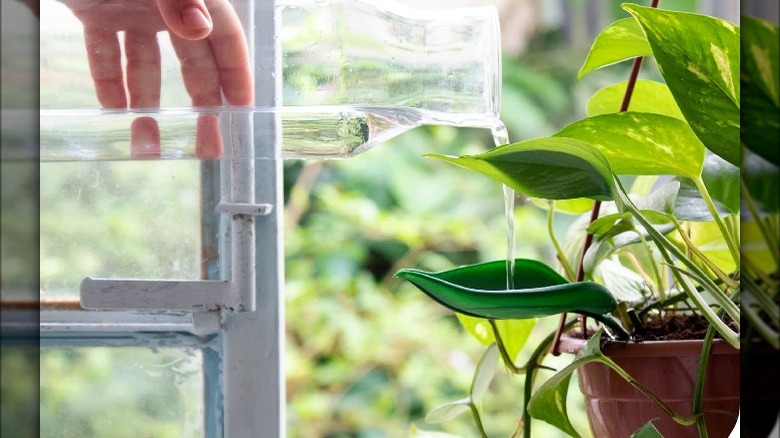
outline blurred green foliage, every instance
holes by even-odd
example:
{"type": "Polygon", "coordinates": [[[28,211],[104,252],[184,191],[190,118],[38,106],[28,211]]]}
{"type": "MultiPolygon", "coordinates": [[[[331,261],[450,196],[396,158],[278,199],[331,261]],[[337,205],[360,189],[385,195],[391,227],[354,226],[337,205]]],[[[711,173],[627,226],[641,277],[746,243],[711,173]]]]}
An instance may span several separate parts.
{"type": "Polygon", "coordinates": [[[201,436],[203,432],[202,414],[203,400],[202,358],[199,351],[174,348],[123,347],[119,348],[89,346],[69,348],[41,347],[40,410],[41,418],[40,435],[52,437],[103,437],[152,438],[201,436]]]}
{"type": "Polygon", "coordinates": [[[0,344],[0,392],[2,396],[2,404],[0,404],[0,435],[5,436],[28,437],[38,436],[38,426],[39,422],[38,409],[38,397],[35,396],[35,392],[39,385],[38,379],[39,351],[38,346],[25,342],[15,342],[4,339],[0,344]]]}

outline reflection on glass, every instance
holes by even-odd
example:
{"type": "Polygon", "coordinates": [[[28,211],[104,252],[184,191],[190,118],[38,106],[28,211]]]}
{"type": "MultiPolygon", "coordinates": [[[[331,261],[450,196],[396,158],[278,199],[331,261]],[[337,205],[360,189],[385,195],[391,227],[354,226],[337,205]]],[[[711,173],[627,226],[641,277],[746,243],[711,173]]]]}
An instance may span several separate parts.
{"type": "Polygon", "coordinates": [[[41,351],[40,410],[41,415],[40,432],[42,437],[147,437],[195,437],[203,435],[203,393],[202,354],[200,350],[185,350],[172,348],[118,347],[78,347],[74,348],[42,347],[41,351]]]}

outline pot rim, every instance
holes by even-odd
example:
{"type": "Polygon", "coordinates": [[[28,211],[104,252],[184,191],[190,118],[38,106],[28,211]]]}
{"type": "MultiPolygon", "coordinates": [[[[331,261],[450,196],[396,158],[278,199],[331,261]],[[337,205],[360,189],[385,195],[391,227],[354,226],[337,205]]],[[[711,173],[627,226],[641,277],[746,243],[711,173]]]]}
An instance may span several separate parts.
{"type": "MultiPolygon", "coordinates": [[[[637,342],[633,341],[616,341],[602,348],[604,354],[611,357],[656,357],[669,356],[700,355],[703,343],[703,339],[697,340],[678,340],[646,341],[637,342]]],[[[576,354],[586,343],[585,339],[572,337],[569,332],[561,334],[559,349],[562,353],[576,354]]],[[[711,355],[738,354],[739,350],[733,347],[722,339],[714,339],[712,344],[711,355]]]]}

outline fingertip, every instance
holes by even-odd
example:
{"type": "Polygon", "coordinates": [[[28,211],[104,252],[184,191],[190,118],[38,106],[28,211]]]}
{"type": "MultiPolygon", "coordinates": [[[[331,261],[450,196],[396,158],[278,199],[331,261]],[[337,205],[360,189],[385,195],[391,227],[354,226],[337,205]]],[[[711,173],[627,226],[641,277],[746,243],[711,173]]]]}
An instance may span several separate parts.
{"type": "Polygon", "coordinates": [[[188,40],[197,40],[205,38],[211,33],[213,26],[213,22],[209,12],[204,3],[198,0],[157,0],[160,12],[167,26],[172,33],[188,40]]]}
{"type": "Polygon", "coordinates": [[[222,69],[220,79],[223,93],[229,104],[235,106],[248,106],[253,104],[254,100],[254,96],[253,77],[251,71],[248,66],[242,65],[241,67],[230,69],[222,69]]]}
{"type": "Polygon", "coordinates": [[[180,14],[183,25],[192,31],[201,32],[206,31],[210,31],[212,27],[212,22],[208,16],[208,12],[204,12],[202,9],[195,5],[191,5],[181,10],[180,14]]]}

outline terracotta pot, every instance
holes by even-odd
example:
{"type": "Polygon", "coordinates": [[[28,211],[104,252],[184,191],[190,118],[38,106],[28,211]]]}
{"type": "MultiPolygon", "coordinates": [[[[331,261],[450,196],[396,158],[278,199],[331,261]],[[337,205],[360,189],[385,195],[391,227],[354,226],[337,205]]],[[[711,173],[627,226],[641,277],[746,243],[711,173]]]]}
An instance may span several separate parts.
{"type": "MultiPolygon", "coordinates": [[[[663,436],[671,438],[698,438],[697,428],[679,425],[645,396],[603,363],[590,363],[578,369],[580,388],[585,397],[589,422],[594,436],[600,438],[626,438],[647,422],[655,418],[654,424],[663,436]]],[[[661,399],[676,412],[686,416],[690,415],[702,341],[651,341],[639,343],[613,344],[602,349],[603,353],[661,399]]],[[[711,438],[727,438],[735,427],[740,401],[740,352],[721,340],[715,340],[709,362],[704,391],[704,411],[715,409],[733,412],[733,416],[716,413],[704,414],[708,433],[711,438]]],[[[576,353],[586,344],[584,340],[564,335],[561,339],[561,352],[576,353]]]]}

